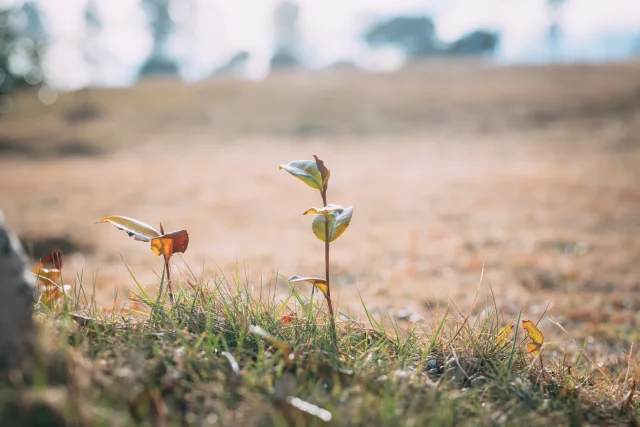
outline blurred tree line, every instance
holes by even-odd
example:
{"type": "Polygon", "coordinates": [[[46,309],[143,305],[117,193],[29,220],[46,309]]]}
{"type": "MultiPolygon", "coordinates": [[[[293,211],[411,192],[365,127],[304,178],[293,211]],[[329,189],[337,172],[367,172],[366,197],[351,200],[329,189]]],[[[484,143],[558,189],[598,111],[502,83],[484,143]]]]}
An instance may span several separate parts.
{"type": "MultiPolygon", "coordinates": [[[[18,87],[46,85],[46,67],[45,54],[51,40],[45,24],[42,13],[35,0],[25,0],[24,2],[11,5],[0,6],[0,95],[6,95],[18,87]]],[[[141,4],[148,18],[149,29],[154,41],[153,49],[141,73],[153,73],[171,71],[175,72],[176,67],[166,55],[166,44],[172,30],[172,22],[169,11],[171,0],[142,0],[141,4]]],[[[88,63],[98,63],[100,56],[108,53],[100,51],[94,39],[103,24],[97,4],[97,0],[87,0],[84,12],[85,33],[80,43],[82,54],[88,63]]]]}
{"type": "MultiPolygon", "coordinates": [[[[19,0],[11,5],[0,6],[0,95],[6,95],[19,86],[41,86],[47,84],[47,47],[53,41],[47,30],[46,16],[41,11],[37,0],[19,0]]],[[[450,43],[444,43],[437,37],[436,24],[429,15],[388,16],[373,24],[361,34],[362,41],[372,48],[391,46],[402,51],[409,60],[433,56],[492,55],[500,42],[500,33],[479,28],[450,43]]],[[[185,26],[183,22],[176,22],[171,8],[186,0],[140,0],[140,5],[146,16],[148,31],[153,42],[151,51],[140,69],[140,74],[177,74],[179,65],[168,49],[170,39],[178,24],[185,26]]],[[[274,44],[269,67],[304,67],[301,30],[299,20],[301,4],[291,0],[281,0],[274,9],[272,18],[274,25],[274,44]]],[[[84,32],[78,36],[77,44],[84,61],[96,71],[100,71],[100,62],[110,53],[100,49],[99,34],[104,25],[98,5],[105,6],[101,3],[118,0],[86,0],[84,15],[84,32]]],[[[556,49],[562,34],[560,12],[567,0],[546,0],[549,12],[548,39],[552,52],[556,49]]],[[[238,52],[227,65],[219,66],[210,73],[222,73],[247,59],[249,52],[238,52]]],[[[86,83],[91,84],[91,78],[86,83]]]]}
{"type": "Polygon", "coordinates": [[[40,85],[44,78],[44,71],[42,67],[44,52],[46,48],[47,36],[44,30],[37,7],[34,2],[26,2],[20,6],[6,7],[0,10],[0,94],[7,94],[17,87],[24,85],[40,85]]]}
{"type": "MultiPolygon", "coordinates": [[[[47,16],[43,15],[36,0],[24,0],[13,5],[0,7],[0,95],[9,93],[19,86],[39,86],[47,83],[47,45],[54,41],[47,31],[47,16]]],[[[434,21],[429,16],[396,16],[373,24],[362,36],[363,41],[373,48],[390,45],[404,51],[408,59],[415,59],[431,55],[446,54],[459,55],[492,53],[499,40],[497,33],[481,30],[469,34],[452,44],[445,45],[436,38],[434,21]]],[[[140,70],[140,74],[177,74],[179,65],[168,52],[168,44],[177,23],[172,16],[172,6],[176,6],[176,0],[140,0],[140,5],[145,13],[149,32],[153,41],[151,52],[140,70]]],[[[300,5],[290,0],[282,0],[276,5],[271,18],[274,24],[274,44],[270,62],[270,68],[295,67],[304,67],[301,43],[301,30],[299,22],[300,5]]],[[[100,72],[100,62],[109,56],[109,52],[101,48],[98,39],[103,23],[98,2],[111,0],[87,0],[84,9],[84,30],[74,41],[86,65],[96,72],[100,72]]],[[[223,74],[229,65],[210,72],[223,74]]],[[[246,60],[247,52],[238,52],[237,57],[246,60]]]]}

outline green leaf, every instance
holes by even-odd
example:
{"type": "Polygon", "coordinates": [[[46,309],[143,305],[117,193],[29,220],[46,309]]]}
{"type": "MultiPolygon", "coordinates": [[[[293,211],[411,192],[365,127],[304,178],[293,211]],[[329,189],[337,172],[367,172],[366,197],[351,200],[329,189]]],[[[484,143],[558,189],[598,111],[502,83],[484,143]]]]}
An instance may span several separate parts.
{"type": "MultiPolygon", "coordinates": [[[[353,207],[347,207],[349,208],[335,209],[327,215],[328,225],[329,230],[330,242],[337,240],[346,230],[350,223],[353,212],[353,207]]],[[[325,234],[325,215],[316,215],[312,222],[312,231],[318,239],[324,242],[326,241],[325,234]]]]}
{"type": "Polygon", "coordinates": [[[317,288],[328,298],[328,290],[327,283],[325,279],[310,277],[303,277],[295,275],[286,280],[290,283],[302,282],[302,281],[310,283],[317,288]]]}
{"type": "Polygon", "coordinates": [[[322,190],[323,184],[322,175],[315,161],[307,160],[300,160],[298,161],[294,161],[284,165],[280,165],[278,169],[283,169],[299,179],[313,189],[322,190]]]}
{"type": "Polygon", "coordinates": [[[148,242],[157,237],[162,236],[159,232],[149,225],[138,220],[123,216],[113,215],[115,216],[109,216],[97,222],[100,223],[110,223],[117,228],[126,232],[129,236],[133,236],[135,240],[146,242],[148,242]]]}

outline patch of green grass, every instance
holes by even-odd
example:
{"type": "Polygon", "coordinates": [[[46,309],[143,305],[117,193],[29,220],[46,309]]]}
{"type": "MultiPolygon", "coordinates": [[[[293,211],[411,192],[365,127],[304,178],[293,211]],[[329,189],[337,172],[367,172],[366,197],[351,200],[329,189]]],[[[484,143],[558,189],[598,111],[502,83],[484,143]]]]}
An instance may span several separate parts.
{"type": "MultiPolygon", "coordinates": [[[[635,396],[625,396],[633,387],[633,373],[616,379],[603,376],[585,357],[545,355],[543,372],[538,361],[526,353],[522,329],[504,345],[495,340],[506,320],[490,305],[479,315],[466,315],[453,307],[423,325],[403,325],[367,314],[367,323],[342,314],[337,318],[338,352],[333,343],[327,313],[321,301],[310,301],[294,288],[283,302],[276,300],[266,288],[257,299],[246,284],[230,285],[221,279],[212,284],[176,281],[175,304],[169,304],[160,285],[159,296],[152,297],[139,287],[141,316],[119,310],[106,316],[86,297],[82,286],[54,310],[39,306],[37,316],[40,331],[35,359],[0,381],[0,426],[161,426],[184,425],[256,426],[359,425],[373,426],[511,425],[515,426],[604,424],[634,425],[638,407],[635,396]],[[272,334],[279,341],[269,340],[250,331],[253,324],[272,334]]],[[[632,362],[621,361],[622,372],[632,362]]]]}

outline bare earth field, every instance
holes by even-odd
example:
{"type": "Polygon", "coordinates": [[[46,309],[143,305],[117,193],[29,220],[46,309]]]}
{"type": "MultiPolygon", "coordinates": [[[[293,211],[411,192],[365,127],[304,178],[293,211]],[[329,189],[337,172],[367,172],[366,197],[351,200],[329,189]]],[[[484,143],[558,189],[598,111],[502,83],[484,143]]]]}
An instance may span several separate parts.
{"type": "Polygon", "coordinates": [[[550,299],[549,313],[577,336],[636,341],[640,302],[640,63],[591,66],[499,68],[475,63],[425,63],[394,74],[369,75],[351,71],[277,74],[260,83],[219,79],[188,86],[172,80],[147,80],[134,88],[62,94],[51,107],[39,103],[34,92],[15,95],[10,113],[0,118],[0,208],[36,257],[57,246],[67,252],[66,277],[82,272],[85,285],[94,285],[107,306],[117,286],[124,297],[131,282],[123,258],[141,283],[157,284],[163,263],[145,247],[110,226],[93,223],[111,214],[129,215],[169,230],[185,228],[190,232],[190,247],[173,270],[189,267],[205,279],[222,273],[232,281],[237,269],[259,293],[261,284],[274,283],[276,274],[322,275],[322,244],[311,234],[311,219],[301,215],[308,207],[320,205],[320,196],[278,169],[278,164],[318,154],[332,171],[329,202],[355,206],[351,228],[332,247],[334,280],[341,310],[359,312],[359,293],[370,308],[403,316],[415,313],[428,318],[430,310],[453,300],[460,309],[469,309],[485,264],[481,295],[489,295],[489,283],[505,315],[516,315],[522,306],[527,317],[539,317],[550,299]]]}

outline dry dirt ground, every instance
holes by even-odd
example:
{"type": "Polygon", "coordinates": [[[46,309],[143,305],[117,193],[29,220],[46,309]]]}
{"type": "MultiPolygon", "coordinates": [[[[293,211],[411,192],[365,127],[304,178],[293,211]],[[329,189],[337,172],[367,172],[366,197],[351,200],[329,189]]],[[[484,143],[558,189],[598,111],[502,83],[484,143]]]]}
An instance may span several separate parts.
{"type": "Polygon", "coordinates": [[[0,208],[36,256],[57,245],[68,253],[65,274],[69,282],[77,270],[108,305],[117,286],[122,297],[131,283],[123,258],[141,283],[156,283],[163,264],[149,249],[110,226],[94,222],[113,213],[132,216],[170,230],[187,228],[191,238],[189,249],[173,270],[189,268],[206,278],[222,273],[232,281],[236,270],[259,292],[261,284],[274,283],[274,274],[322,275],[322,244],[311,234],[311,219],[300,214],[321,201],[319,195],[279,169],[277,164],[318,154],[332,171],[328,201],[355,207],[351,227],[332,247],[334,281],[341,310],[359,311],[359,293],[371,309],[403,315],[414,313],[427,317],[434,306],[446,306],[450,298],[464,311],[470,306],[485,264],[481,294],[487,296],[490,286],[506,315],[539,316],[550,299],[550,314],[576,333],[596,334],[603,323],[632,340],[640,305],[640,63],[598,66],[526,67],[502,68],[479,63],[422,63],[393,74],[369,75],[347,70],[315,73],[281,73],[261,82],[242,82],[220,78],[188,87],[174,80],[148,80],[131,89],[90,91],[60,95],[52,106],[41,105],[33,92],[14,95],[10,113],[0,118],[0,208]]]}

